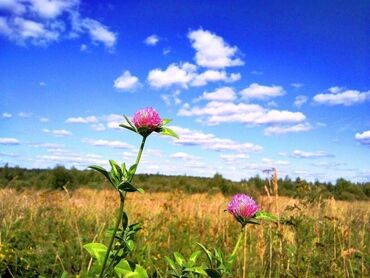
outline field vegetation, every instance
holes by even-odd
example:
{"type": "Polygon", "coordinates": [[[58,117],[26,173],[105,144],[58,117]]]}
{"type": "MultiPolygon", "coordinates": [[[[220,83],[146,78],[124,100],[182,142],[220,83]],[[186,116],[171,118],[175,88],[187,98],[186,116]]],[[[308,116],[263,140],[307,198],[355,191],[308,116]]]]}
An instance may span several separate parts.
{"type": "MultiPolygon", "coordinates": [[[[247,229],[246,250],[240,250],[233,270],[233,277],[242,277],[242,268],[244,257],[247,261],[247,277],[368,277],[370,256],[369,221],[369,201],[339,201],[332,198],[324,198],[316,188],[305,183],[300,183],[292,189],[294,197],[278,197],[262,195],[264,186],[258,192],[258,186],[249,188],[241,183],[233,183],[218,176],[212,179],[193,179],[199,182],[195,183],[188,182],[193,178],[175,177],[151,176],[140,175],[136,181],[157,181],[156,185],[161,184],[162,188],[169,188],[172,182],[183,183],[181,189],[172,188],[165,192],[133,193],[128,198],[126,208],[130,218],[143,223],[143,228],[138,235],[136,248],[131,259],[139,263],[146,268],[149,274],[157,273],[164,277],[169,277],[169,268],[164,258],[177,251],[187,257],[200,247],[195,243],[200,242],[210,248],[217,247],[227,253],[232,250],[241,227],[225,210],[230,197],[222,194],[222,182],[245,193],[252,192],[262,209],[276,213],[280,219],[279,223],[249,225],[247,229]],[[206,183],[208,187],[212,182],[221,183],[219,188],[213,184],[208,193],[191,193],[194,189],[189,190],[188,186],[195,186],[206,183]]],[[[59,277],[63,271],[67,272],[69,277],[91,277],[92,259],[83,247],[86,242],[107,242],[109,238],[105,231],[114,224],[110,220],[115,213],[118,206],[116,192],[104,187],[99,189],[100,179],[90,172],[79,172],[82,176],[88,173],[96,180],[96,188],[68,188],[72,183],[68,180],[64,190],[27,188],[19,184],[13,189],[14,182],[27,181],[30,171],[23,171],[24,176],[16,180],[14,176],[0,192],[0,277],[59,277]]],[[[41,171],[29,179],[30,183],[39,178],[38,184],[45,184],[45,179],[50,178],[49,182],[56,182],[55,177],[46,171],[41,171]]],[[[206,256],[200,256],[199,264],[206,262],[206,256]]],[[[154,186],[151,191],[162,191],[154,186]]],[[[148,183],[144,188],[151,188],[148,183]]]]}

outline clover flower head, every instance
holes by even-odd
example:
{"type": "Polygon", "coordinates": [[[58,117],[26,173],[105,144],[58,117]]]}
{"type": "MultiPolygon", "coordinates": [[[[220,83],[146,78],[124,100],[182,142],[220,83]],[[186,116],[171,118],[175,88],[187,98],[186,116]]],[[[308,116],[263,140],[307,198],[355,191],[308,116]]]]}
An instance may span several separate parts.
{"type": "Polygon", "coordinates": [[[229,203],[227,208],[228,212],[234,216],[237,220],[239,222],[243,225],[246,225],[243,223],[249,219],[254,217],[259,210],[259,208],[257,204],[254,199],[253,199],[247,195],[243,194],[237,194],[232,197],[232,199],[229,203]]]}
{"type": "Polygon", "coordinates": [[[133,122],[135,126],[138,130],[147,130],[148,132],[152,132],[160,127],[162,123],[162,119],[160,118],[159,114],[155,109],[151,107],[147,107],[139,110],[135,113],[132,119],[133,122]]]}

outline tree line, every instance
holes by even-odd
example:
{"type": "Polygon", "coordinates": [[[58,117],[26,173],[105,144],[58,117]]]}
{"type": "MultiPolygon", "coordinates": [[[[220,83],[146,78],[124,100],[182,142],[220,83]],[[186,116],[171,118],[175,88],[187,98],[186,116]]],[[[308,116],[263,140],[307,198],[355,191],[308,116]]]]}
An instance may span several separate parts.
{"type": "MultiPolygon", "coordinates": [[[[149,192],[169,192],[179,190],[189,193],[222,193],[225,195],[231,195],[240,192],[244,192],[250,195],[255,196],[267,194],[268,182],[267,178],[262,177],[258,175],[238,182],[225,179],[221,174],[217,173],[210,178],[180,175],[176,176],[169,176],[158,174],[139,174],[135,177],[134,184],[149,192]]],[[[99,174],[91,170],[79,170],[75,168],[68,169],[63,166],[57,166],[51,169],[29,169],[18,167],[9,167],[7,164],[0,168],[0,188],[11,188],[19,190],[26,188],[45,189],[61,189],[65,188],[71,190],[81,187],[86,187],[100,189],[111,186],[99,174]]],[[[318,181],[310,182],[300,178],[292,179],[288,176],[278,179],[278,193],[283,196],[296,197],[303,193],[317,195],[323,198],[329,198],[333,197],[340,200],[370,200],[370,182],[356,183],[350,181],[342,178],[338,178],[335,183],[318,181]]]]}

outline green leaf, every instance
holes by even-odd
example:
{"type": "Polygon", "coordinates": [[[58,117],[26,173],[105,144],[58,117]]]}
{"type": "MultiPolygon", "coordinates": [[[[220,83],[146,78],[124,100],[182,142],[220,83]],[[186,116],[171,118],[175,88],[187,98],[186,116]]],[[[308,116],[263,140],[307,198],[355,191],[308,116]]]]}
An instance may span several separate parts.
{"type": "Polygon", "coordinates": [[[121,183],[118,187],[118,189],[123,190],[121,191],[131,192],[135,192],[139,190],[130,183],[126,181],[126,182],[121,183]]]}
{"type": "Polygon", "coordinates": [[[192,253],[189,259],[188,264],[191,267],[195,264],[198,257],[201,253],[201,251],[196,251],[192,253]]]}
{"type": "Polygon", "coordinates": [[[131,177],[136,171],[138,164],[134,164],[129,168],[128,172],[131,177]]]}
{"type": "Polygon", "coordinates": [[[207,269],[205,270],[209,277],[214,278],[222,278],[222,276],[220,272],[214,269],[207,269]]]}
{"type": "Polygon", "coordinates": [[[165,256],[165,259],[171,268],[176,272],[177,272],[177,268],[175,263],[172,259],[167,256],[165,256]]]}
{"type": "Polygon", "coordinates": [[[90,243],[83,245],[83,246],[91,256],[97,260],[100,266],[102,265],[108,248],[103,244],[101,243],[90,243]]]}
{"type": "Polygon", "coordinates": [[[137,132],[137,128],[135,126],[128,117],[124,115],[124,119],[125,118],[127,122],[134,131],[137,132]]]}
{"type": "Polygon", "coordinates": [[[149,277],[146,271],[141,265],[137,264],[136,265],[135,270],[136,276],[127,276],[127,277],[144,278],[149,278],[149,277]]]}
{"type": "Polygon", "coordinates": [[[125,162],[124,164],[123,162],[121,168],[122,170],[124,178],[125,177],[127,177],[128,172],[126,166],[125,162]]]}
{"type": "Polygon", "coordinates": [[[256,219],[261,220],[275,222],[278,220],[277,217],[272,214],[272,213],[264,211],[260,211],[258,212],[257,212],[255,217],[256,219]]]}
{"type": "Polygon", "coordinates": [[[137,188],[137,191],[140,193],[144,194],[145,192],[143,188],[137,188]]]}
{"type": "Polygon", "coordinates": [[[165,118],[163,119],[162,120],[162,125],[166,125],[172,121],[171,119],[165,118]]]}
{"type": "Polygon", "coordinates": [[[122,218],[122,225],[124,231],[127,227],[128,225],[128,218],[127,214],[123,211],[122,218]]]}
{"type": "Polygon", "coordinates": [[[213,258],[212,254],[203,244],[199,243],[197,243],[202,249],[207,256],[211,267],[212,267],[212,258],[213,258]]]}
{"type": "Polygon", "coordinates": [[[99,172],[102,174],[112,183],[112,181],[110,179],[109,172],[104,169],[103,167],[97,165],[94,165],[87,167],[90,168],[99,172]]]}
{"type": "Polygon", "coordinates": [[[163,135],[175,137],[175,138],[179,139],[179,137],[172,129],[165,127],[161,127],[159,133],[163,135]]]}
{"type": "Polygon", "coordinates": [[[188,267],[190,268],[185,268],[184,271],[189,272],[196,273],[202,275],[207,276],[207,274],[205,270],[201,267],[188,267]]]}
{"type": "Polygon", "coordinates": [[[116,273],[119,277],[125,277],[127,274],[132,272],[131,268],[128,262],[127,261],[122,259],[115,267],[114,269],[116,273]]]}
{"type": "Polygon", "coordinates": [[[127,129],[136,133],[137,133],[137,130],[127,125],[123,124],[119,124],[120,127],[127,129]]]}
{"type": "Polygon", "coordinates": [[[112,172],[113,172],[115,177],[119,180],[121,180],[122,176],[122,174],[123,174],[121,169],[117,163],[113,160],[109,160],[110,166],[111,164],[112,172]]]}
{"type": "Polygon", "coordinates": [[[182,267],[184,266],[186,261],[185,260],[183,256],[178,252],[174,252],[174,256],[177,263],[182,267]]]}

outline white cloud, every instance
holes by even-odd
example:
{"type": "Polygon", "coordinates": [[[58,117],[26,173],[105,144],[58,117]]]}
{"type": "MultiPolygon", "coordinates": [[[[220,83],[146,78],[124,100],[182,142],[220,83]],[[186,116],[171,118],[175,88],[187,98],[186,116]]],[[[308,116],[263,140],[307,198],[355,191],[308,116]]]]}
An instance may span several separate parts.
{"type": "Polygon", "coordinates": [[[144,41],[145,44],[151,46],[155,46],[159,41],[159,37],[157,35],[153,34],[153,35],[148,36],[144,41]]]}
{"type": "Polygon", "coordinates": [[[213,134],[209,133],[204,133],[200,131],[192,130],[176,126],[171,126],[172,129],[179,134],[180,139],[173,141],[177,144],[188,146],[200,146],[206,149],[218,151],[226,151],[249,152],[258,152],[262,150],[261,146],[250,143],[239,143],[232,140],[228,139],[219,138],[213,134]]]}
{"type": "Polygon", "coordinates": [[[78,4],[78,1],[74,0],[32,0],[30,1],[31,5],[30,7],[32,11],[36,13],[41,17],[47,18],[48,19],[52,19],[57,17],[67,10],[78,4]]]}
{"type": "Polygon", "coordinates": [[[30,143],[28,144],[32,147],[39,148],[56,149],[62,148],[63,146],[62,144],[52,143],[30,143]]]}
{"type": "Polygon", "coordinates": [[[19,154],[4,152],[0,152],[0,156],[7,157],[18,157],[19,155],[19,154]]]}
{"type": "Polygon", "coordinates": [[[26,11],[26,7],[25,6],[21,1],[15,0],[4,0],[0,1],[0,10],[5,10],[13,13],[17,15],[22,14],[26,11]]]}
{"type": "Polygon", "coordinates": [[[288,126],[270,126],[264,129],[264,134],[267,135],[279,134],[294,133],[308,131],[312,129],[312,126],[308,123],[299,123],[299,124],[288,126]]]}
{"type": "Polygon", "coordinates": [[[365,131],[361,133],[356,133],[355,136],[356,140],[357,140],[361,143],[365,145],[370,145],[370,130],[366,130],[368,131],[365,131]]]}
{"type": "Polygon", "coordinates": [[[267,158],[263,158],[262,161],[264,164],[268,164],[269,167],[279,166],[283,166],[291,164],[290,163],[289,161],[279,160],[274,160],[267,158]]]}
{"type": "Polygon", "coordinates": [[[80,51],[85,52],[88,48],[89,47],[85,44],[81,44],[80,49],[80,51]]]}
{"type": "Polygon", "coordinates": [[[171,51],[171,49],[169,48],[165,48],[164,50],[163,48],[162,54],[165,55],[169,54],[171,51]]]}
{"type": "Polygon", "coordinates": [[[20,144],[19,140],[18,140],[15,138],[0,138],[0,144],[5,145],[18,145],[20,144]]]}
{"type": "Polygon", "coordinates": [[[148,74],[148,81],[151,87],[158,88],[165,88],[173,86],[178,86],[186,89],[190,86],[195,87],[204,86],[211,82],[223,82],[230,83],[238,81],[241,77],[241,73],[233,73],[229,74],[223,70],[219,70],[209,69],[202,72],[198,72],[199,68],[195,65],[187,62],[178,64],[174,63],[170,64],[164,71],[158,68],[151,70],[148,74]]]}
{"type": "Polygon", "coordinates": [[[97,116],[89,116],[85,117],[71,117],[69,118],[64,122],[69,123],[79,123],[83,124],[92,123],[96,123],[98,121],[96,117],[97,116]]]}
{"type": "Polygon", "coordinates": [[[87,29],[90,35],[92,40],[96,42],[100,42],[104,44],[107,48],[112,48],[116,43],[117,38],[117,34],[109,30],[106,26],[99,22],[93,19],[87,18],[86,18],[81,21],[81,26],[86,29],[87,29]]]}
{"type": "Polygon", "coordinates": [[[94,139],[83,139],[82,142],[95,146],[102,147],[118,148],[121,149],[121,148],[125,149],[129,149],[133,148],[133,146],[125,142],[116,140],[112,140],[94,139]]]}
{"type": "Polygon", "coordinates": [[[2,118],[12,118],[12,114],[8,113],[9,112],[5,112],[3,113],[2,114],[2,118]]]}
{"type": "Polygon", "coordinates": [[[221,159],[226,161],[229,162],[233,162],[241,160],[247,159],[250,157],[244,153],[237,153],[235,154],[221,154],[220,157],[221,159]]]}
{"type": "Polygon", "coordinates": [[[49,119],[45,117],[41,117],[40,116],[39,121],[43,123],[49,122],[49,119]]]}
{"type": "Polygon", "coordinates": [[[129,72],[131,71],[125,70],[122,75],[117,78],[114,82],[114,88],[124,91],[129,91],[134,89],[140,85],[138,77],[134,76],[129,72]]]}
{"type": "Polygon", "coordinates": [[[124,117],[122,115],[116,114],[111,114],[103,117],[104,119],[107,123],[107,127],[113,129],[122,129],[118,126],[124,122],[124,117]]]}
{"type": "Polygon", "coordinates": [[[178,159],[186,161],[195,161],[200,160],[200,157],[188,154],[189,153],[181,152],[177,152],[175,153],[170,155],[170,158],[178,159]]]}
{"type": "Polygon", "coordinates": [[[241,103],[237,104],[230,102],[211,101],[203,107],[196,106],[191,108],[190,106],[184,106],[178,111],[178,115],[185,116],[197,116],[204,117],[205,123],[212,125],[228,122],[236,122],[255,125],[264,124],[283,124],[296,123],[304,121],[306,117],[300,112],[294,112],[283,110],[270,110],[256,104],[251,104],[241,103]]]}
{"type": "Polygon", "coordinates": [[[294,106],[296,107],[300,107],[308,101],[308,97],[304,95],[299,95],[297,96],[296,97],[294,102],[294,106]]]}
{"type": "Polygon", "coordinates": [[[315,95],[313,99],[316,103],[320,104],[333,105],[339,105],[350,106],[355,104],[359,104],[369,100],[370,98],[370,91],[367,91],[361,92],[357,90],[346,90],[340,87],[332,87],[328,89],[329,93],[322,93],[315,95]]]}
{"type": "Polygon", "coordinates": [[[301,83],[292,83],[289,85],[297,89],[303,87],[303,84],[301,83]]]}
{"type": "Polygon", "coordinates": [[[44,23],[18,17],[7,19],[3,17],[0,21],[0,34],[5,36],[9,39],[21,45],[23,45],[28,41],[35,45],[44,45],[50,42],[59,40],[60,32],[61,25],[52,25],[48,26],[44,23]]]}
{"type": "Polygon", "coordinates": [[[2,0],[0,3],[0,10],[6,10],[5,16],[0,17],[0,35],[1,35],[20,45],[25,45],[29,43],[36,45],[46,45],[64,39],[73,39],[78,37],[84,33],[88,33],[92,41],[102,43],[107,47],[111,48],[115,45],[117,35],[97,20],[81,17],[79,9],[80,5],[80,0],[2,0]]]}
{"type": "Polygon", "coordinates": [[[95,124],[92,124],[91,127],[93,129],[96,131],[104,131],[106,129],[104,125],[105,124],[99,123],[95,124]]]}
{"type": "Polygon", "coordinates": [[[294,150],[291,156],[297,158],[318,158],[329,157],[333,157],[333,155],[322,151],[309,152],[300,150],[294,150]]]}
{"type": "Polygon", "coordinates": [[[191,83],[191,86],[197,87],[206,85],[210,82],[224,81],[225,82],[230,83],[238,81],[241,77],[241,73],[231,73],[229,76],[225,71],[211,70],[206,70],[205,72],[195,75],[194,78],[191,83]]]}
{"type": "Polygon", "coordinates": [[[61,163],[66,164],[69,166],[78,166],[84,168],[92,164],[97,165],[105,166],[108,160],[102,159],[100,155],[92,154],[77,153],[73,151],[64,150],[62,151],[57,151],[47,155],[41,155],[37,156],[37,161],[44,165],[50,163],[60,164],[61,163]]]}
{"type": "Polygon", "coordinates": [[[276,97],[284,95],[285,93],[284,89],[280,86],[266,86],[255,83],[251,84],[251,85],[240,92],[241,96],[246,99],[259,99],[264,100],[272,97],[276,97]]]}
{"type": "Polygon", "coordinates": [[[177,90],[170,94],[163,94],[162,93],[161,98],[167,106],[178,105],[182,103],[182,100],[179,98],[180,94],[180,90],[177,90]]]}
{"type": "Polygon", "coordinates": [[[38,83],[40,84],[39,85],[42,87],[44,87],[48,85],[44,82],[42,81],[38,83]]]}
{"type": "Polygon", "coordinates": [[[64,137],[71,136],[72,134],[71,132],[64,129],[55,130],[43,129],[42,131],[45,133],[50,134],[57,137],[64,137]]]}
{"type": "Polygon", "coordinates": [[[234,66],[239,66],[245,64],[239,57],[235,57],[238,51],[238,48],[229,46],[223,39],[223,38],[215,34],[203,29],[198,30],[189,32],[188,37],[192,43],[192,47],[196,50],[195,60],[198,65],[209,68],[222,68],[234,66]]]}
{"type": "Polygon", "coordinates": [[[234,101],[236,98],[237,97],[235,91],[232,89],[234,88],[226,87],[222,87],[217,89],[213,92],[204,92],[197,100],[219,101],[234,101]]]}
{"type": "Polygon", "coordinates": [[[24,118],[28,118],[32,116],[32,113],[28,112],[19,112],[18,115],[19,117],[24,118]]]}
{"type": "Polygon", "coordinates": [[[189,83],[195,76],[195,72],[197,68],[195,65],[189,63],[185,63],[178,65],[174,63],[168,66],[166,70],[163,71],[159,68],[151,70],[148,75],[148,81],[152,87],[157,88],[169,87],[173,85],[177,85],[182,87],[187,88],[189,83]]]}

